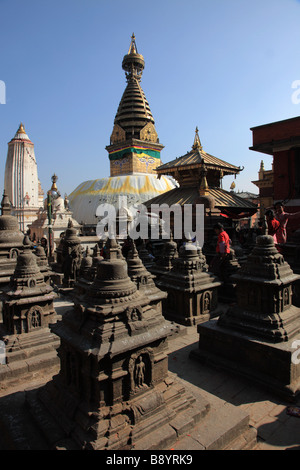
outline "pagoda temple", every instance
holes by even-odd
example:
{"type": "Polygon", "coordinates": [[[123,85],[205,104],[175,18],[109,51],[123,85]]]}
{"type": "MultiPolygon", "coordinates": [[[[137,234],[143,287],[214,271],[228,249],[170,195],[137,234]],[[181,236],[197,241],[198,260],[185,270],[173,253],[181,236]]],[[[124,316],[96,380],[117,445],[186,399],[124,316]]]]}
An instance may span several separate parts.
{"type": "Polygon", "coordinates": [[[160,156],[163,146],[159,141],[154,119],[148,102],[142,89],[140,83],[145,64],[143,56],[138,53],[135,36],[132,35],[129,51],[124,57],[122,63],[126,78],[127,84],[119,105],[115,118],[110,143],[106,148],[109,154],[110,166],[110,177],[86,181],[80,184],[69,196],[70,207],[73,212],[74,218],[87,227],[95,227],[97,220],[96,212],[99,205],[105,203],[112,204],[117,210],[119,207],[119,196],[125,196],[128,207],[135,204],[143,203],[149,199],[162,194],[176,187],[176,183],[172,178],[162,175],[158,179],[155,169],[162,164],[160,156]]]}
{"type": "Polygon", "coordinates": [[[186,154],[156,168],[156,171],[159,177],[164,174],[173,177],[179,184],[179,186],[165,193],[150,200],[145,203],[149,211],[152,204],[166,204],[171,207],[174,203],[183,206],[189,203],[194,208],[196,204],[203,204],[205,209],[206,222],[205,226],[220,222],[224,224],[228,220],[242,216],[251,216],[257,211],[257,207],[251,202],[240,197],[232,191],[228,192],[222,188],[222,180],[225,175],[238,175],[243,169],[211,155],[203,150],[199,135],[198,128],[196,128],[194,140],[191,151],[186,154]]]}

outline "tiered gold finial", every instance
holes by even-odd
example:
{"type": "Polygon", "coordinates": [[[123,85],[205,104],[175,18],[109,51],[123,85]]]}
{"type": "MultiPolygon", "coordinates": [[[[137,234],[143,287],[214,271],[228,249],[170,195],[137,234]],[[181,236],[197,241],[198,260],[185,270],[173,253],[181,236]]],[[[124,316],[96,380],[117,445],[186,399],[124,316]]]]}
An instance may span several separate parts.
{"type": "Polygon", "coordinates": [[[194,150],[201,150],[203,149],[199,136],[198,132],[198,127],[196,127],[195,134],[194,142],[192,148],[194,150]]]}
{"type": "Polygon", "coordinates": [[[58,179],[57,175],[54,173],[52,177],[51,176],[52,184],[51,191],[57,191],[57,187],[56,183],[58,179]]]}
{"type": "Polygon", "coordinates": [[[135,37],[134,32],[131,37],[131,41],[129,49],[128,54],[137,54],[138,52],[137,53],[137,48],[135,40],[135,37]]]}

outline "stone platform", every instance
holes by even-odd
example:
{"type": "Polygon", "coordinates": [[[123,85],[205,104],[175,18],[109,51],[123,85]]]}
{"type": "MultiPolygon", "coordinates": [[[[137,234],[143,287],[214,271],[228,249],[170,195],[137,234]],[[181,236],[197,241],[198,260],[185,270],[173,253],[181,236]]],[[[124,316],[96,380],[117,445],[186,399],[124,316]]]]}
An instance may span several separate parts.
{"type": "Polygon", "coordinates": [[[295,401],[300,392],[300,365],[293,363],[292,357],[296,350],[293,346],[296,340],[300,341],[300,335],[297,336],[286,342],[276,343],[271,343],[262,341],[248,334],[238,331],[231,330],[218,324],[218,320],[214,319],[209,322],[198,326],[198,330],[200,337],[198,349],[194,349],[191,353],[191,357],[199,360],[203,363],[207,363],[240,375],[249,379],[253,380],[267,389],[288,400],[295,401]]]}
{"type": "MultiPolygon", "coordinates": [[[[142,437],[135,440],[132,447],[126,450],[169,450],[173,449],[182,450],[243,450],[252,449],[256,444],[256,430],[249,425],[249,413],[227,403],[225,407],[222,399],[214,399],[213,406],[203,397],[199,388],[179,378],[179,383],[195,397],[195,408],[185,412],[183,416],[179,416],[167,425],[152,433],[151,431],[142,437]],[[191,429],[190,425],[194,418],[196,412],[199,416],[199,422],[191,429]]],[[[16,392],[0,398],[0,428],[1,432],[0,443],[0,450],[77,450],[76,444],[62,433],[60,428],[51,415],[45,412],[45,408],[40,406],[40,401],[36,400],[36,395],[40,387],[33,381],[32,388],[16,392]],[[41,433],[37,422],[42,422],[44,432],[41,433]],[[36,423],[32,417],[33,410],[37,421],[36,423]]]]}

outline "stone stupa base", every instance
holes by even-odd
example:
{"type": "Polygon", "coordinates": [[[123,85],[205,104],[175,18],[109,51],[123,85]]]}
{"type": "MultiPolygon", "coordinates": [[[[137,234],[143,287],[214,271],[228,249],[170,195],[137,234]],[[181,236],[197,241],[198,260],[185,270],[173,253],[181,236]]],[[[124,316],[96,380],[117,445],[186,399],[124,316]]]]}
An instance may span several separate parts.
{"type": "Polygon", "coordinates": [[[270,391],[290,401],[295,401],[299,395],[300,391],[300,364],[295,363],[297,347],[299,350],[300,340],[300,335],[295,336],[288,341],[279,343],[264,342],[251,335],[220,326],[215,319],[202,325],[198,325],[199,341],[198,349],[194,350],[190,353],[190,357],[199,360],[204,363],[220,368],[239,375],[254,381],[270,391]],[[299,340],[299,345],[293,342],[299,340]]]}
{"type": "Polygon", "coordinates": [[[163,308],[163,315],[166,320],[185,326],[193,326],[209,321],[209,320],[219,316],[222,312],[222,308],[221,310],[218,306],[217,308],[208,313],[199,315],[191,316],[187,313],[186,316],[184,311],[178,312],[168,309],[168,310],[163,308]]]}
{"type": "Polygon", "coordinates": [[[123,402],[97,409],[91,410],[79,400],[74,399],[60,384],[56,377],[38,390],[26,393],[26,401],[32,416],[41,432],[46,436],[49,447],[54,449],[63,448],[68,441],[67,447],[91,450],[138,450],[163,449],[176,441],[177,436],[181,436],[193,428],[208,413],[210,406],[206,400],[197,400],[187,391],[175,375],[170,375],[165,381],[141,394],[123,402]],[[52,417],[59,417],[56,423],[52,417]]]}
{"type": "MultiPolygon", "coordinates": [[[[56,415],[57,421],[42,402],[41,397],[49,405],[47,394],[51,383],[16,394],[9,395],[0,399],[0,426],[1,432],[0,449],[19,450],[79,450],[83,447],[98,450],[169,450],[173,448],[191,450],[249,450],[256,446],[256,430],[249,425],[249,414],[227,402],[225,407],[221,399],[219,406],[211,406],[207,399],[203,398],[201,389],[178,378],[175,374],[169,373],[169,377],[154,394],[152,390],[123,404],[114,405],[103,409],[103,418],[96,429],[101,431],[104,436],[96,441],[90,442],[82,430],[82,425],[87,423],[87,410],[78,406],[74,411],[74,399],[65,404],[66,412],[64,417],[56,415]],[[127,407],[134,410],[134,424],[125,423],[123,410],[127,407]],[[70,420],[65,416],[73,413],[74,419],[70,420]],[[163,396],[164,402],[160,403],[163,396]],[[18,422],[18,426],[13,425],[18,422]]],[[[56,404],[52,400],[51,407],[56,404]]]]}
{"type": "Polygon", "coordinates": [[[222,283],[220,287],[219,285],[218,292],[218,301],[225,304],[235,304],[237,301],[235,288],[236,288],[235,284],[229,283],[222,283]]]}
{"type": "Polygon", "coordinates": [[[60,363],[57,354],[57,349],[60,343],[59,338],[46,328],[43,328],[26,334],[20,335],[1,335],[1,339],[5,344],[5,364],[0,364],[0,380],[2,390],[14,386],[25,380],[32,379],[46,373],[48,377],[58,372],[60,363]]]}

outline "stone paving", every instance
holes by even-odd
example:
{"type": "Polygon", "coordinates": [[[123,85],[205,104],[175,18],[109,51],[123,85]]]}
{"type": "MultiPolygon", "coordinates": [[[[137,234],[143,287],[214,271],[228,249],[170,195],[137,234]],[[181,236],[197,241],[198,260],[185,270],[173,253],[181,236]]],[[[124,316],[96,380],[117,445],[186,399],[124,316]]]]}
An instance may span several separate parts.
{"type": "Polygon", "coordinates": [[[218,407],[222,402],[224,407],[228,402],[246,411],[250,416],[250,423],[257,431],[257,444],[254,450],[300,450],[300,418],[288,415],[285,410],[291,405],[300,406],[300,401],[292,404],[284,401],[267,391],[244,379],[202,364],[194,359],[189,358],[190,351],[197,348],[199,336],[196,327],[186,327],[186,335],[174,336],[169,342],[169,370],[176,373],[181,378],[195,385],[201,389],[201,395],[209,400],[212,405],[218,400],[218,407]]]}

